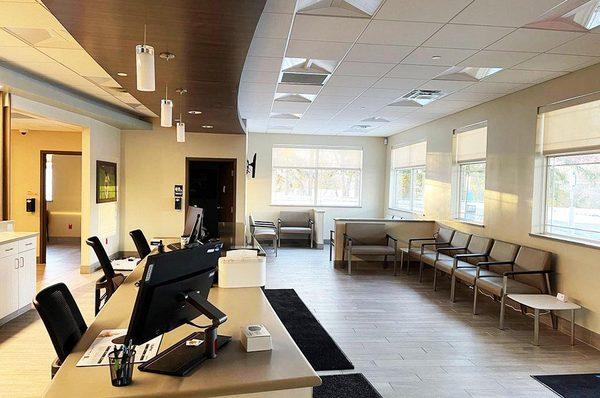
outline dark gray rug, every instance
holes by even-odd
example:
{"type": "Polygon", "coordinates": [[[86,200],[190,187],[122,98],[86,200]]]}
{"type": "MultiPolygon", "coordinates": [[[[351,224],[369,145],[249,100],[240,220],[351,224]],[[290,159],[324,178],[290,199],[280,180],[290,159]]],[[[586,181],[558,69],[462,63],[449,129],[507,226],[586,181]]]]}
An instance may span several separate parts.
{"type": "Polygon", "coordinates": [[[600,374],[597,373],[593,374],[580,374],[558,375],[537,375],[531,376],[557,394],[564,398],[596,398],[600,397],[600,374]]]}
{"type": "Polygon", "coordinates": [[[354,369],[353,365],[331,337],[309,310],[293,289],[265,289],[264,293],[294,341],[312,366],[317,371],[354,369]]]}
{"type": "Polygon", "coordinates": [[[383,398],[366,378],[363,374],[342,374],[344,375],[320,376],[323,382],[321,386],[315,387],[313,391],[313,398],[383,398]]]}

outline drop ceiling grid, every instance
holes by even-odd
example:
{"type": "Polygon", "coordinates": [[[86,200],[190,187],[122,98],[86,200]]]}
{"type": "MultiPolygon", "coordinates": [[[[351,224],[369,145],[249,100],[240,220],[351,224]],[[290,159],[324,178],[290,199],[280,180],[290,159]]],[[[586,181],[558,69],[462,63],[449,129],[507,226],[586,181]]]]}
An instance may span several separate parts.
{"type": "MultiPolygon", "coordinates": [[[[436,88],[453,82],[432,81],[437,72],[425,79],[402,76],[400,66],[412,66],[423,70],[437,64],[429,59],[436,52],[443,53],[441,63],[445,69],[453,65],[472,66],[489,66],[468,64],[470,61],[483,63],[488,57],[500,60],[505,70],[478,83],[468,83],[451,88],[445,97],[426,107],[389,118],[391,122],[371,130],[367,135],[390,135],[390,126],[406,124],[412,127],[411,119],[428,121],[493,99],[598,62],[600,54],[600,36],[596,33],[580,33],[522,28],[523,22],[532,22],[550,8],[562,2],[561,0],[508,0],[514,6],[509,12],[498,12],[499,2],[484,0],[467,1],[459,0],[431,2],[448,8],[446,16],[438,13],[432,18],[422,17],[407,21],[405,17],[411,12],[392,14],[396,16],[383,15],[385,10],[395,11],[421,7],[423,2],[412,0],[393,1],[386,0],[367,23],[339,60],[328,82],[318,90],[316,100],[310,104],[299,121],[294,121],[294,133],[332,133],[343,134],[344,130],[368,117],[387,115],[387,104],[361,112],[360,102],[367,103],[375,89],[381,89],[397,83],[396,98],[415,88],[436,88]],[[402,42],[397,38],[390,38],[374,43],[364,38],[371,26],[383,23],[393,27],[408,23],[412,26],[425,26],[430,30],[415,43],[402,42]],[[334,97],[348,96],[334,114],[330,107],[334,97]],[[397,49],[396,59],[385,58],[377,49],[397,49]],[[315,126],[311,121],[329,121],[321,127],[307,132],[303,126],[315,126]],[[494,90],[492,83],[515,83],[510,87],[494,90]],[[367,62],[356,53],[373,54],[374,59],[367,62]],[[527,47],[528,37],[536,44],[535,48],[527,47]],[[457,44],[452,32],[465,41],[457,44]],[[331,100],[320,101],[326,94],[331,100]],[[482,31],[481,37],[473,37],[482,31]],[[436,113],[430,109],[442,109],[436,113]],[[469,20],[463,15],[472,15],[469,20]],[[495,26],[493,21],[501,21],[495,26]],[[355,78],[357,82],[347,82],[355,78]]],[[[295,35],[295,27],[291,26],[285,55],[310,58],[311,54],[302,53],[298,43],[308,44],[314,53],[320,44],[333,48],[332,43],[347,44],[344,32],[337,32],[335,39],[345,42],[319,41],[316,32],[324,34],[322,26],[307,37],[295,35]],[[290,43],[294,43],[293,52],[289,55],[290,43]]],[[[302,15],[304,31],[310,30],[308,21],[315,16],[302,15]]],[[[343,20],[347,27],[349,18],[337,17],[343,20]]]]}

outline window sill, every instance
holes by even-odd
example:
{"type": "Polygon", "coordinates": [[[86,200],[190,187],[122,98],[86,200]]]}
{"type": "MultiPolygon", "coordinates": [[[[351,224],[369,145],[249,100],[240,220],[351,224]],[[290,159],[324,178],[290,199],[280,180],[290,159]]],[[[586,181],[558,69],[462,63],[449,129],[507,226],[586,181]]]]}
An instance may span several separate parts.
{"type": "Polygon", "coordinates": [[[478,227],[485,228],[485,224],[474,221],[461,219],[455,218],[454,221],[469,225],[475,226],[478,227]]]}
{"type": "Polygon", "coordinates": [[[412,214],[418,216],[425,217],[425,214],[420,212],[413,211],[411,210],[398,208],[388,207],[388,210],[396,211],[406,213],[412,214]]]}
{"type": "Polygon", "coordinates": [[[542,233],[534,233],[532,232],[528,234],[533,237],[552,240],[570,244],[596,249],[600,249],[600,243],[593,243],[593,242],[565,236],[542,233]]]}
{"type": "Polygon", "coordinates": [[[299,205],[285,204],[281,204],[271,203],[270,206],[273,207],[286,207],[307,208],[315,209],[328,208],[362,208],[362,205],[350,205],[346,206],[340,205],[335,206],[311,205],[299,205]]]}

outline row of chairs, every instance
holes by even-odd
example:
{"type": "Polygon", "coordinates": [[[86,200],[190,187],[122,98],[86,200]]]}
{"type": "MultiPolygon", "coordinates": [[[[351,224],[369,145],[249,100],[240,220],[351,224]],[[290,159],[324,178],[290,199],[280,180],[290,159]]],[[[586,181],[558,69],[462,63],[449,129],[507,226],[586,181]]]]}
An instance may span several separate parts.
{"type": "MultiPolygon", "coordinates": [[[[469,234],[445,227],[440,227],[437,233],[430,237],[409,239],[408,247],[401,250],[403,257],[401,268],[406,264],[409,274],[411,260],[419,262],[419,281],[422,282],[424,269],[434,268],[433,289],[436,290],[438,282],[438,275],[445,275],[451,280],[450,299],[454,302],[456,298],[455,293],[457,282],[473,288],[473,315],[477,314],[477,304],[478,294],[482,293],[501,302],[499,328],[504,329],[505,302],[508,294],[551,294],[550,278],[552,253],[542,250],[481,236],[469,234]]],[[[522,306],[521,311],[525,313],[526,309],[522,306]]]]}

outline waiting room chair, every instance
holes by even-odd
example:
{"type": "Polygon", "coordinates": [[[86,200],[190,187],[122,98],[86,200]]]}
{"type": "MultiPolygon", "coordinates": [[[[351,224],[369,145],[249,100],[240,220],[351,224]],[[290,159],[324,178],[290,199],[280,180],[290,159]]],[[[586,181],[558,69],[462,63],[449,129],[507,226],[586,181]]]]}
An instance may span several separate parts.
{"type": "MultiPolygon", "coordinates": [[[[450,242],[456,230],[441,226],[436,233],[429,237],[410,238],[408,242],[408,247],[400,249],[402,254],[401,259],[401,264],[400,268],[402,269],[404,265],[404,259],[406,259],[407,267],[407,276],[410,272],[410,261],[413,260],[420,261],[422,243],[431,242],[441,244],[450,242]]],[[[425,252],[435,252],[435,250],[425,250],[425,252]]]]}
{"type": "Polygon", "coordinates": [[[435,292],[437,285],[437,279],[438,271],[447,274],[448,276],[452,276],[454,269],[454,264],[457,260],[457,256],[462,255],[461,259],[470,263],[474,261],[482,261],[488,254],[491,248],[493,241],[493,239],[476,235],[472,235],[466,248],[457,250],[442,248],[438,249],[438,256],[434,264],[434,270],[433,289],[435,292]],[[449,252],[455,254],[452,257],[441,253],[449,252]]]}
{"type": "Polygon", "coordinates": [[[386,264],[389,255],[393,255],[393,261],[394,273],[396,272],[396,268],[399,252],[396,238],[386,233],[385,224],[381,223],[348,223],[346,226],[346,232],[344,235],[344,242],[342,263],[347,255],[347,269],[348,275],[352,275],[352,255],[384,256],[384,260],[386,264]],[[393,242],[393,246],[389,244],[393,242]]]}
{"type": "Polygon", "coordinates": [[[264,221],[254,220],[252,215],[249,215],[250,231],[252,236],[258,241],[263,240],[271,240],[272,242],[276,258],[277,257],[278,241],[278,229],[273,222],[269,221],[264,221]]]}
{"type": "Polygon", "coordinates": [[[67,286],[63,283],[59,283],[50,286],[40,291],[34,298],[33,303],[47,330],[57,355],[51,366],[51,377],[53,378],[63,362],[73,349],[87,329],[87,326],[75,301],[67,286]]]}
{"type": "MultiPolygon", "coordinates": [[[[454,259],[451,287],[451,301],[455,303],[455,293],[456,283],[459,282],[474,287],[477,273],[477,264],[483,261],[490,262],[506,262],[511,263],[514,261],[520,246],[515,244],[498,240],[494,240],[489,254],[483,256],[475,254],[457,254],[454,259]]],[[[481,267],[480,272],[481,275],[496,275],[495,272],[501,273],[505,271],[511,270],[510,264],[503,267],[498,266],[491,272],[488,267],[481,267]]]]}
{"type": "Polygon", "coordinates": [[[151,250],[150,246],[144,234],[140,229],[135,229],[137,230],[130,231],[129,234],[133,241],[136,247],[137,252],[140,259],[144,259],[148,255],[150,254],[151,250]]]}
{"type": "Polygon", "coordinates": [[[419,282],[422,282],[422,278],[425,265],[432,267],[434,266],[435,262],[442,255],[437,251],[443,251],[444,253],[441,258],[446,259],[452,259],[454,255],[466,249],[472,235],[458,231],[455,231],[450,241],[448,242],[444,242],[422,243],[421,248],[419,274],[419,282]],[[433,247],[434,251],[425,252],[425,248],[429,246],[433,247]]]}
{"type": "Polygon", "coordinates": [[[104,274],[96,283],[95,294],[95,314],[97,315],[102,305],[106,303],[119,286],[120,286],[126,277],[122,274],[114,272],[110,259],[98,237],[94,236],[86,239],[86,244],[93,248],[104,274]],[[105,292],[102,294],[102,289],[105,292]]]}
{"type": "Polygon", "coordinates": [[[285,211],[281,211],[278,220],[278,245],[280,248],[281,238],[282,234],[299,236],[308,236],[310,240],[310,247],[313,248],[314,242],[314,221],[311,217],[311,212],[285,211]]]}
{"type": "MultiPolygon", "coordinates": [[[[477,300],[478,292],[486,293],[500,299],[500,313],[499,328],[503,330],[504,326],[505,307],[506,297],[509,294],[551,294],[549,275],[552,271],[550,270],[551,262],[551,253],[542,250],[521,246],[514,261],[512,262],[480,262],[477,266],[477,270],[474,293],[473,310],[473,315],[477,314],[477,300]],[[494,275],[482,275],[481,270],[486,267],[493,271],[496,267],[504,267],[510,265],[510,270],[497,273],[494,275]]],[[[555,323],[555,319],[553,315],[553,323],[555,323]]]]}

